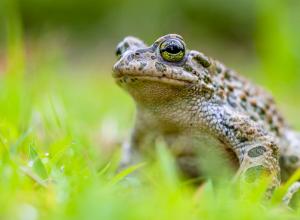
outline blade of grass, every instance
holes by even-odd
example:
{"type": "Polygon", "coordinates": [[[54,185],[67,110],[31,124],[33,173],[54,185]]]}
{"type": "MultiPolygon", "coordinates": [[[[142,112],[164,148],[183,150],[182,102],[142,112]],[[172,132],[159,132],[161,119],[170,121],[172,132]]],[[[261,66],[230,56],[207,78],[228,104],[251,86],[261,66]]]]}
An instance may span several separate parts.
{"type": "Polygon", "coordinates": [[[119,182],[125,178],[127,176],[140,168],[146,164],[144,163],[138,163],[138,164],[130,166],[126,168],[120,172],[115,175],[111,180],[110,183],[113,185],[119,182]]]}
{"type": "Polygon", "coordinates": [[[38,176],[44,180],[48,178],[48,174],[46,169],[36,150],[35,149],[32,144],[30,144],[29,149],[29,153],[30,163],[32,163],[32,166],[33,170],[38,176]]]}

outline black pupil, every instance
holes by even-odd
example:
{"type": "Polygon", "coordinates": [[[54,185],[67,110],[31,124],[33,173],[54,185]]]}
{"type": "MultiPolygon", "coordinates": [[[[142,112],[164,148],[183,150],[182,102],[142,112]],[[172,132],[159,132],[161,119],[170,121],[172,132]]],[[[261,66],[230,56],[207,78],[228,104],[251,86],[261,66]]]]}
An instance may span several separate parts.
{"type": "Polygon", "coordinates": [[[167,46],[163,49],[162,50],[163,53],[165,51],[172,54],[176,54],[182,51],[183,51],[183,46],[177,41],[170,41],[167,46]]]}

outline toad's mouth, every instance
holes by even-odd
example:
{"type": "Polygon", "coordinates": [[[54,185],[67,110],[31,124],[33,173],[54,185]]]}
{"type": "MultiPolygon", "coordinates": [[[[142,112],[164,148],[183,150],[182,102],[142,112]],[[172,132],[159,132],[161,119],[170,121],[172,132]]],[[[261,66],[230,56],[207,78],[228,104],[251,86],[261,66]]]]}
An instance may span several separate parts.
{"type": "Polygon", "coordinates": [[[113,76],[115,79],[117,83],[124,84],[135,83],[143,81],[146,82],[146,81],[162,83],[174,85],[188,85],[192,83],[192,81],[184,79],[178,79],[171,78],[165,75],[160,76],[150,75],[127,75],[113,74],[113,76]]]}

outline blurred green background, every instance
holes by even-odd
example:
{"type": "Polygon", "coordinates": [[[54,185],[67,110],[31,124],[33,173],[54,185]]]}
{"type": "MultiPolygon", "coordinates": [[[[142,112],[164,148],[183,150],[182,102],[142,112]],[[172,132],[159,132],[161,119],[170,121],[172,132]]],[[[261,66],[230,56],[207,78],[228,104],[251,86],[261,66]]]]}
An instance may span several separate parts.
{"type": "Polygon", "coordinates": [[[298,211],[293,214],[278,209],[278,204],[262,210],[260,204],[261,188],[249,193],[248,200],[236,196],[237,192],[229,186],[212,190],[209,183],[205,188],[200,201],[190,200],[194,195],[193,189],[179,181],[168,153],[158,146],[158,164],[141,173],[142,185],[137,179],[121,184],[125,174],[115,176],[115,168],[119,157],[118,150],[122,141],[129,132],[134,116],[134,105],[129,96],[115,85],[111,77],[111,69],[115,59],[115,45],[126,35],[135,35],[149,44],[166,33],[177,33],[183,36],[189,48],[201,51],[217,59],[271,91],[282,111],[292,126],[299,128],[300,90],[300,0],[184,0],[155,0],[149,1],[127,0],[0,0],[0,219],[184,219],[296,219],[298,211]]]}
{"type": "Polygon", "coordinates": [[[109,75],[114,59],[114,49],[117,42],[127,35],[133,35],[139,37],[149,44],[162,35],[169,33],[177,33],[182,35],[190,48],[196,49],[216,58],[245,75],[264,84],[277,95],[298,89],[299,80],[299,25],[300,17],[299,13],[300,3],[295,0],[282,1],[278,0],[274,1],[229,0],[225,2],[221,0],[189,0],[183,1],[159,0],[147,1],[129,0],[125,1],[117,0],[106,1],[88,0],[84,1],[58,0],[2,0],[2,14],[1,48],[1,69],[3,73],[7,60],[5,53],[6,45],[16,43],[23,50],[26,73],[35,74],[34,70],[29,68],[38,66],[38,59],[57,59],[57,62],[68,67],[76,67],[70,71],[87,72],[82,69],[89,68],[93,72],[97,71],[101,74],[109,75]],[[15,43],[11,38],[17,38],[15,43]],[[10,36],[15,34],[19,36],[10,36]]]}

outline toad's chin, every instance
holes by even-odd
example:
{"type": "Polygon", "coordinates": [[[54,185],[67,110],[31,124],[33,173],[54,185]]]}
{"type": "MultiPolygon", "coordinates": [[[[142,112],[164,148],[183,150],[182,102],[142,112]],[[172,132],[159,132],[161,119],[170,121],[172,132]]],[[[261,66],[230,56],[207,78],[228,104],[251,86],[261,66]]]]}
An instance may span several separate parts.
{"type": "Polygon", "coordinates": [[[136,100],[137,103],[152,104],[157,104],[167,102],[175,99],[181,94],[188,90],[192,84],[189,82],[182,81],[177,79],[172,79],[164,77],[146,76],[124,76],[115,78],[118,85],[130,93],[132,97],[136,100]]]}

